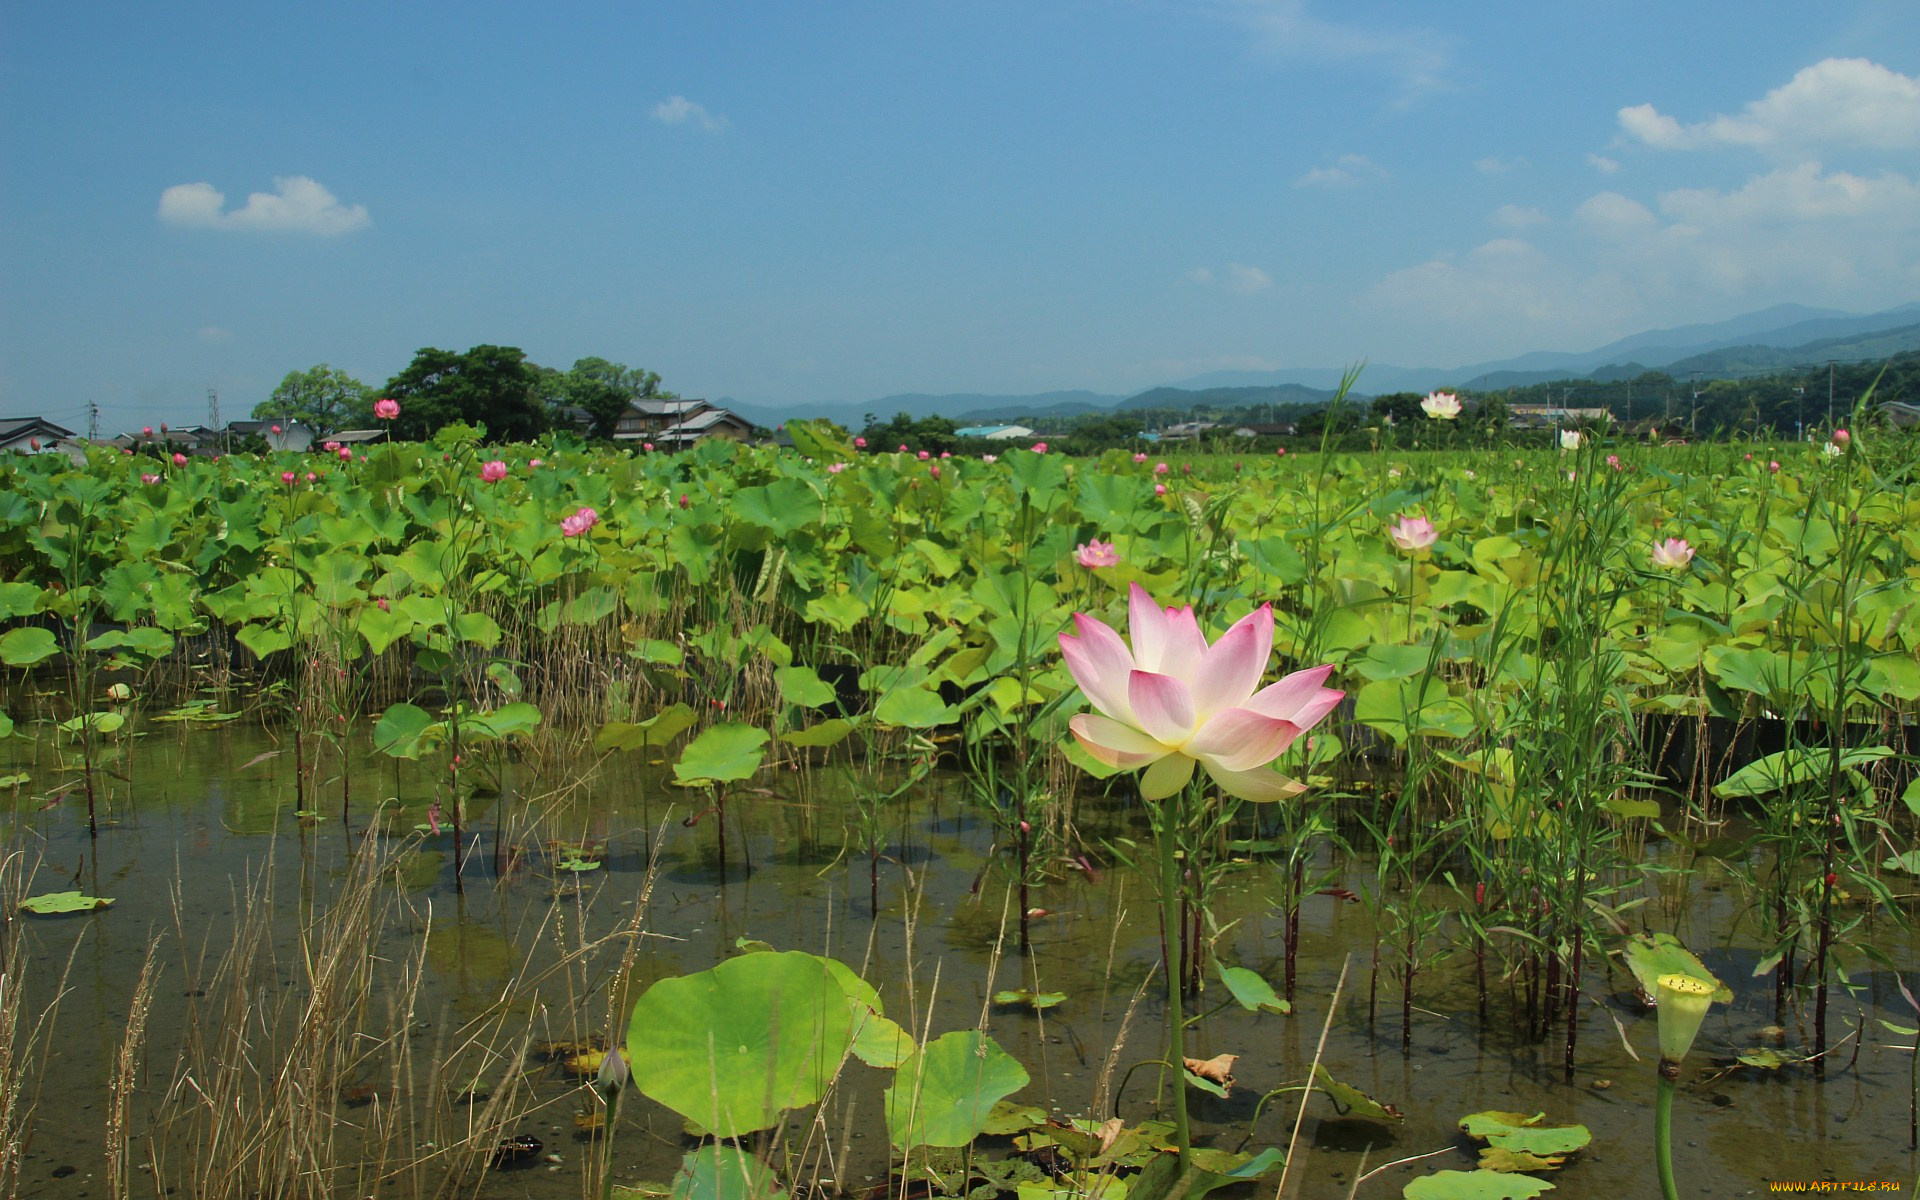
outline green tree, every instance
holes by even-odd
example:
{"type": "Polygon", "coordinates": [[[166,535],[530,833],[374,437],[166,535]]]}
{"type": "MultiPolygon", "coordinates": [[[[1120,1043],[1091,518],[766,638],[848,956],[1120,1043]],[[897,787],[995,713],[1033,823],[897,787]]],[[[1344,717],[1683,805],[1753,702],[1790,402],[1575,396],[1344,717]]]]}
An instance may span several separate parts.
{"type": "Polygon", "coordinates": [[[1410,391],[1378,395],[1371,401],[1370,410],[1373,419],[1390,418],[1392,423],[1403,426],[1414,425],[1425,418],[1424,411],[1421,407],[1422,395],[1410,391]]]}
{"type": "Polygon", "coordinates": [[[382,394],[400,402],[401,414],[393,423],[393,436],[408,440],[426,440],[443,426],[456,421],[485,426],[491,440],[505,442],[530,440],[550,428],[550,415],[542,399],[540,368],[527,361],[524,352],[514,347],[480,345],[460,353],[430,347],[419,350],[410,365],[388,382],[382,394]]]}
{"type": "Polygon", "coordinates": [[[253,419],[286,422],[299,421],[323,435],[341,428],[356,414],[369,413],[373,397],[368,387],[345,372],[323,363],[304,371],[290,371],[268,399],[255,406],[252,413],[253,419]]]}
{"type": "Polygon", "coordinates": [[[577,361],[562,380],[561,390],[565,403],[586,413],[590,422],[588,432],[591,437],[609,439],[614,435],[620,419],[634,402],[645,399],[677,399],[676,393],[660,390],[660,377],[657,373],[612,362],[600,357],[587,357],[577,361]]]}

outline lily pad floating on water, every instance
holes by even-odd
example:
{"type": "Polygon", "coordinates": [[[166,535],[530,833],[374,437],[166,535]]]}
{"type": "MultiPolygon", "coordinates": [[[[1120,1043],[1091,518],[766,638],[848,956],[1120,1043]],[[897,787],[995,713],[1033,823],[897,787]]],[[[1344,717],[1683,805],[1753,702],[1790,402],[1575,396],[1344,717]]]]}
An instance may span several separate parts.
{"type": "Polygon", "coordinates": [[[1486,1111],[1463,1117],[1459,1126],[1471,1137],[1487,1141],[1491,1147],[1535,1156],[1556,1156],[1568,1154],[1583,1148],[1591,1142],[1592,1134],[1586,1126],[1578,1124],[1545,1124],[1543,1112],[1529,1115],[1514,1112],[1486,1111]]]}
{"type": "Polygon", "coordinates": [[[1034,992],[1028,989],[1023,988],[1015,990],[1003,990],[993,993],[993,1003],[1001,1005],[1023,1005],[1039,1010],[1050,1008],[1067,1000],[1067,994],[1055,992],[1034,992]]]}
{"type": "Polygon", "coordinates": [[[1466,1172],[1446,1170],[1411,1181],[1402,1191],[1406,1200],[1529,1200],[1555,1188],[1555,1184],[1527,1176],[1484,1170],[1466,1172]]]}
{"type": "Polygon", "coordinates": [[[1398,1122],[1404,1120],[1404,1115],[1394,1105],[1380,1102],[1358,1089],[1334,1079],[1324,1066],[1316,1065],[1314,1069],[1314,1083],[1328,1094],[1342,1117],[1357,1117],[1398,1122]]]}
{"type": "Polygon", "coordinates": [[[1277,994],[1271,985],[1255,972],[1246,968],[1218,965],[1218,974],[1236,1002],[1249,1011],[1263,1011],[1283,1015],[1292,1013],[1292,1005],[1277,994]]]}
{"type": "Polygon", "coordinates": [[[41,895],[29,898],[21,902],[20,907],[23,911],[39,915],[56,915],[92,911],[110,906],[115,902],[112,898],[104,898],[87,896],[76,890],[41,895]]]}

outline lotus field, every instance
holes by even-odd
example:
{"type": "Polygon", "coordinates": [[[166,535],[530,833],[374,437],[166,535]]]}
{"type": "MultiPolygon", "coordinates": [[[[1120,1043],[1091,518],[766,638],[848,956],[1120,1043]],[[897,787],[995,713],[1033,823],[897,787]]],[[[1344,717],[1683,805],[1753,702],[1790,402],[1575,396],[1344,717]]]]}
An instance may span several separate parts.
{"type": "Polygon", "coordinates": [[[0,1187],[55,1196],[91,1177],[111,1195],[1014,1196],[1027,1200],[1205,1195],[1474,1197],[1707,1195],[1779,1181],[1909,1179],[1920,1165],[1914,730],[1920,680],[1920,444],[1864,429],[1815,444],[1652,446],[1572,433],[1551,448],[1069,458],[1035,445],[976,460],[867,450],[827,424],[795,423],[789,449],[706,442],[677,455],[554,443],[493,448],[470,430],[313,457],[0,457],[0,791],[10,805],[0,946],[0,1187]]]}

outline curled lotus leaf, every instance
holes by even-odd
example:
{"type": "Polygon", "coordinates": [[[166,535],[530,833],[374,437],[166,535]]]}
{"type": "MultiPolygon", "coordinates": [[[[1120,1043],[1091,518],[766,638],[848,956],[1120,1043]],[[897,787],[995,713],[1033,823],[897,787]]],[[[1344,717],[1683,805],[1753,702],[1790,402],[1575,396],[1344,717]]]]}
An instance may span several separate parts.
{"type": "Polygon", "coordinates": [[[21,902],[20,908],[24,911],[38,915],[54,915],[92,911],[107,907],[114,903],[114,899],[88,896],[76,890],[45,894],[28,898],[21,902]]]}

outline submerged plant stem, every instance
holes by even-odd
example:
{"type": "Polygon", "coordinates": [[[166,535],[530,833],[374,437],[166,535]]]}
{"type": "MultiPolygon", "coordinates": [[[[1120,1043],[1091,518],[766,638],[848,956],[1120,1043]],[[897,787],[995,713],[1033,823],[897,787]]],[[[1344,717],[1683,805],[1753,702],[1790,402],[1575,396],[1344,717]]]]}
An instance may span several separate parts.
{"type": "Polygon", "coordinates": [[[1162,802],[1157,839],[1160,859],[1163,944],[1163,964],[1167,991],[1169,1052],[1168,1058],[1175,1071],[1172,1094],[1176,1144],[1180,1168],[1183,1174],[1188,1167],[1191,1145],[1184,1069],[1184,1009],[1180,943],[1182,933],[1179,891],[1180,866],[1177,855],[1178,793],[1162,802]]]}
{"type": "Polygon", "coordinates": [[[1678,1065],[1662,1061],[1660,1065],[1655,1114],[1656,1164],[1664,1200],[1679,1200],[1672,1164],[1671,1124],[1675,1084],[1669,1073],[1678,1074],[1678,1065]]]}

